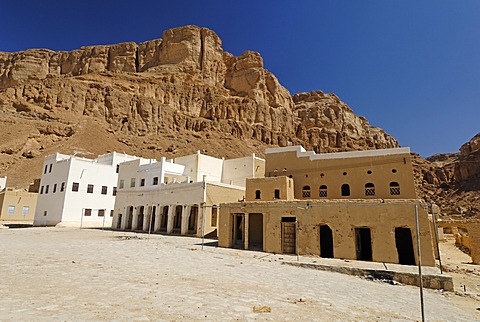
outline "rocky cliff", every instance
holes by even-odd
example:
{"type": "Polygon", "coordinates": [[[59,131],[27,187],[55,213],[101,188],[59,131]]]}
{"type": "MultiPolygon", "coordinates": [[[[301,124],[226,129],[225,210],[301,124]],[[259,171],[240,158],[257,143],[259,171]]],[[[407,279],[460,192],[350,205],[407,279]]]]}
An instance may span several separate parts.
{"type": "Polygon", "coordinates": [[[211,30],[194,26],[187,26],[164,31],[162,38],[137,44],[132,42],[102,46],[88,46],[69,52],[58,52],[45,49],[33,49],[21,52],[9,53],[0,52],[0,149],[0,174],[10,176],[9,185],[25,186],[39,174],[43,156],[53,152],[93,154],[114,150],[150,157],[171,156],[201,150],[212,155],[231,157],[253,152],[261,155],[265,147],[299,144],[319,152],[396,147],[398,142],[379,128],[371,126],[366,119],[355,115],[352,110],[335,95],[320,92],[302,93],[291,96],[274,75],[265,69],[259,52],[246,51],[238,57],[223,51],[220,38],[211,30]]]}

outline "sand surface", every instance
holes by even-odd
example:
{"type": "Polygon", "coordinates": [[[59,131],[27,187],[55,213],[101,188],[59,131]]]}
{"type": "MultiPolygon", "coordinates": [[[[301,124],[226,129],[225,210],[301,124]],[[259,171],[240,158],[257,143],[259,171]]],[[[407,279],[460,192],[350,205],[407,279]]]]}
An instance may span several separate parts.
{"type": "MultiPolygon", "coordinates": [[[[150,235],[122,232],[52,228],[0,229],[0,321],[7,321],[190,321],[328,321],[332,320],[343,321],[405,321],[420,320],[419,291],[417,287],[384,283],[341,274],[282,265],[282,260],[289,260],[288,256],[205,246],[203,252],[200,245],[201,239],[175,236],[150,235]],[[271,313],[254,313],[253,306],[269,306],[271,313]]],[[[480,307],[478,300],[461,294],[425,289],[425,312],[427,321],[472,321],[480,319],[476,306],[480,307]]]]}

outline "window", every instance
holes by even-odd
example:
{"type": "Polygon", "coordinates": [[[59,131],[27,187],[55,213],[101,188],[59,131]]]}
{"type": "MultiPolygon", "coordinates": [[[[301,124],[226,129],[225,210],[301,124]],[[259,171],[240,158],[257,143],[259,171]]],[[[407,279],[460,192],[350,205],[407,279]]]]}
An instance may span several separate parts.
{"type": "Polygon", "coordinates": [[[116,168],[116,173],[119,173],[119,166],[117,163],[116,168]]]}
{"type": "Polygon", "coordinates": [[[73,182],[72,187],[72,191],[77,192],[79,191],[79,183],[73,182]]]}
{"type": "Polygon", "coordinates": [[[280,191],[279,189],[275,189],[274,192],[274,199],[280,199],[280,191]]]}
{"type": "Polygon", "coordinates": [[[400,187],[398,182],[390,182],[390,195],[400,195],[400,187]]]}
{"type": "Polygon", "coordinates": [[[22,211],[22,215],[28,215],[29,213],[29,206],[23,206],[22,211]]]}
{"type": "Polygon", "coordinates": [[[120,180],[119,184],[119,188],[122,189],[124,188],[124,180],[122,180],[124,179],[120,180]]]}
{"type": "Polygon", "coordinates": [[[107,193],[108,187],[106,186],[102,186],[101,194],[106,195],[107,193]]]}
{"type": "Polygon", "coordinates": [[[44,174],[46,174],[48,169],[48,165],[45,165],[44,172],[44,174]]]}
{"type": "Polygon", "coordinates": [[[15,206],[9,205],[8,208],[8,214],[9,214],[13,215],[15,210],[15,206]]]}
{"type": "Polygon", "coordinates": [[[145,180],[143,177],[140,182],[140,186],[142,187],[145,186],[145,180]]]}
{"type": "Polygon", "coordinates": [[[327,197],[327,186],[325,185],[321,185],[319,188],[319,197],[323,198],[327,197]]]}
{"type": "Polygon", "coordinates": [[[50,164],[49,167],[49,173],[51,173],[52,169],[52,164],[50,164]]]}
{"type": "Polygon", "coordinates": [[[113,217],[114,213],[114,210],[111,210],[110,213],[110,217],[113,217]]]}
{"type": "Polygon", "coordinates": [[[56,193],[57,188],[57,184],[54,184],[53,189],[53,191],[51,192],[56,193]]]}
{"type": "Polygon", "coordinates": [[[366,184],[365,185],[365,196],[374,196],[375,194],[375,187],[373,183],[368,183],[366,184]]]}
{"type": "Polygon", "coordinates": [[[60,191],[63,192],[65,188],[65,182],[62,182],[61,186],[60,191]]]}
{"type": "Polygon", "coordinates": [[[87,189],[87,193],[93,193],[94,187],[94,185],[90,184],[88,184],[87,189]]]}
{"type": "Polygon", "coordinates": [[[49,185],[46,185],[45,188],[45,194],[48,194],[49,190],[49,185]]]}
{"type": "Polygon", "coordinates": [[[151,184],[155,185],[158,185],[158,180],[159,178],[158,177],[154,177],[153,179],[153,183],[151,184]]]}
{"type": "Polygon", "coordinates": [[[344,196],[350,196],[350,188],[349,184],[343,184],[341,187],[341,195],[344,196]]]}
{"type": "Polygon", "coordinates": [[[306,198],[310,198],[311,196],[311,191],[310,186],[304,186],[302,189],[302,197],[306,198]]]}
{"type": "Polygon", "coordinates": [[[135,187],[135,178],[131,178],[130,188],[131,187],[135,187]]]}
{"type": "Polygon", "coordinates": [[[84,216],[91,216],[92,210],[93,209],[85,209],[84,212],[84,216]]]}
{"type": "Polygon", "coordinates": [[[261,191],[260,190],[256,190],[255,193],[255,199],[261,199],[261,191]]]}
{"type": "Polygon", "coordinates": [[[113,187],[113,190],[112,195],[115,196],[116,196],[117,192],[117,187],[113,187]]]}
{"type": "Polygon", "coordinates": [[[45,210],[43,214],[43,216],[47,216],[47,211],[45,210]]]}
{"type": "Polygon", "coordinates": [[[40,190],[40,194],[43,194],[44,190],[44,186],[41,186],[40,190]]]}
{"type": "Polygon", "coordinates": [[[105,210],[103,209],[99,209],[98,212],[98,217],[104,217],[105,213],[105,210]]]}
{"type": "Polygon", "coordinates": [[[213,227],[217,227],[218,207],[217,209],[215,205],[212,207],[211,220],[211,226],[213,227]]]}

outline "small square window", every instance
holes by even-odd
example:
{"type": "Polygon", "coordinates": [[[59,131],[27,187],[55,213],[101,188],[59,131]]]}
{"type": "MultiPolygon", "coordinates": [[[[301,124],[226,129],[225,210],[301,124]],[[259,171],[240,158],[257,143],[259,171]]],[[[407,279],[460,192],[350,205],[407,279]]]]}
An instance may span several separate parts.
{"type": "Polygon", "coordinates": [[[106,195],[107,193],[108,187],[106,186],[102,186],[102,189],[101,194],[106,195]]]}
{"type": "Polygon", "coordinates": [[[131,187],[135,187],[136,181],[135,183],[135,178],[131,178],[130,188],[131,187]]]}
{"type": "Polygon", "coordinates": [[[15,206],[10,206],[12,205],[8,206],[8,214],[9,214],[13,215],[15,210],[15,206]]]}
{"type": "Polygon", "coordinates": [[[84,216],[91,216],[92,210],[93,209],[85,209],[84,212],[84,216]]]}
{"type": "Polygon", "coordinates": [[[158,177],[154,177],[153,179],[153,183],[151,184],[155,185],[158,185],[158,180],[159,178],[158,177]]]}
{"type": "Polygon", "coordinates": [[[79,183],[73,182],[72,187],[72,191],[77,192],[79,191],[79,183]]]}
{"type": "Polygon", "coordinates": [[[94,185],[90,184],[88,184],[87,189],[87,193],[93,193],[94,187],[94,185]]]}
{"type": "Polygon", "coordinates": [[[23,206],[22,211],[22,215],[28,215],[29,213],[29,206],[23,206]]]}
{"type": "Polygon", "coordinates": [[[105,213],[105,210],[103,209],[99,209],[98,212],[98,217],[104,217],[105,213]]]}

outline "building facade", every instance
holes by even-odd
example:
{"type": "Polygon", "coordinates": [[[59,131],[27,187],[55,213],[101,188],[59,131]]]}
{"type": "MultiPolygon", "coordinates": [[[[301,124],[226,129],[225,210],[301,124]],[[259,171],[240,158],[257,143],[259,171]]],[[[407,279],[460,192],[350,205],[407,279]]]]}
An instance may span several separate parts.
{"type": "Polygon", "coordinates": [[[5,223],[11,223],[32,224],[34,217],[38,193],[29,192],[22,190],[6,187],[7,177],[4,177],[0,179],[0,224],[5,223]]]}
{"type": "Polygon", "coordinates": [[[158,163],[154,160],[135,160],[121,164],[119,168],[118,189],[114,212],[113,229],[171,233],[200,236],[211,234],[216,235],[218,212],[218,204],[245,199],[245,179],[250,178],[257,178],[264,175],[265,167],[264,160],[252,155],[247,157],[226,160],[212,157],[198,153],[169,160],[162,158],[158,163]]]}
{"type": "Polygon", "coordinates": [[[433,246],[427,208],[416,199],[413,172],[408,148],[402,148],[322,154],[305,151],[301,146],[266,149],[266,178],[247,180],[245,201],[221,205],[219,221],[219,246],[261,250],[274,253],[308,254],[331,258],[353,259],[406,264],[414,264],[418,262],[417,250],[416,219],[418,214],[422,264],[434,266],[433,246]]]}
{"type": "Polygon", "coordinates": [[[34,221],[34,226],[52,226],[60,224],[65,226],[86,227],[107,227],[111,226],[117,186],[118,167],[121,162],[130,161],[138,157],[113,152],[99,156],[95,159],[90,159],[56,153],[45,157],[43,165],[38,198],[34,221]]]}

